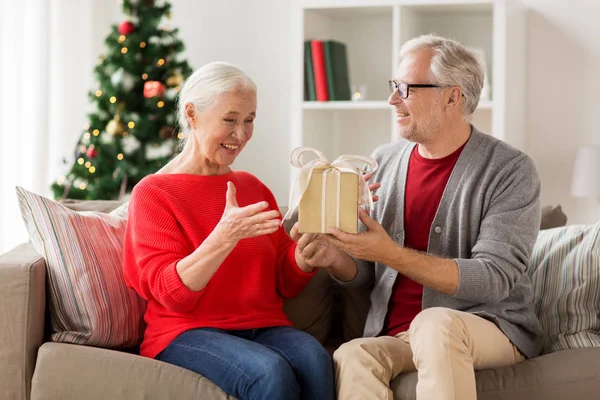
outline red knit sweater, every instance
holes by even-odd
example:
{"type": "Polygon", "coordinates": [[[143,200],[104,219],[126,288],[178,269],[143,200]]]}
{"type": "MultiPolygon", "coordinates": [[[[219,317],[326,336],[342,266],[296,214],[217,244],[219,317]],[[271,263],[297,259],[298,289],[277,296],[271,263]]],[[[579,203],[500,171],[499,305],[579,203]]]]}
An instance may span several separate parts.
{"type": "Polygon", "coordinates": [[[176,270],[177,263],[195,250],[215,228],[224,211],[228,181],[233,181],[237,190],[237,200],[240,207],[266,200],[272,209],[278,209],[274,196],[257,178],[245,172],[234,171],[227,174],[215,176],[204,176],[185,174],[150,175],[135,186],[130,201],[127,228],[124,244],[124,274],[127,284],[148,301],[144,319],[147,325],[141,347],[141,355],[153,358],[181,333],[193,328],[208,327],[236,330],[275,326],[291,326],[290,322],[283,310],[283,298],[292,297],[300,293],[316,271],[305,273],[295,263],[295,245],[283,228],[270,235],[241,240],[201,291],[192,291],[183,284],[176,270]]]}
{"type": "MultiPolygon", "coordinates": [[[[404,246],[422,252],[427,252],[431,227],[448,180],[465,145],[463,145],[453,153],[441,159],[427,159],[418,154],[418,146],[414,147],[410,157],[405,188],[404,224],[405,238],[404,246]]],[[[384,330],[388,335],[393,336],[409,329],[411,322],[422,309],[422,302],[423,286],[409,278],[398,273],[392,292],[388,306],[388,313],[384,330]]]]}

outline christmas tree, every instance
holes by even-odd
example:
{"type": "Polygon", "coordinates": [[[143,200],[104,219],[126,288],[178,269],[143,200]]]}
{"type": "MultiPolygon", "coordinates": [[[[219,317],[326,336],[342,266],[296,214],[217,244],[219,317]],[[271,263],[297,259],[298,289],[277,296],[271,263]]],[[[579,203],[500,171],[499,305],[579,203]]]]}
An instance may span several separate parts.
{"type": "Polygon", "coordinates": [[[178,38],[178,29],[169,29],[168,22],[171,17],[171,6],[166,0],[121,0],[126,20],[119,25],[113,25],[105,42],[107,53],[101,57],[94,70],[97,86],[88,95],[95,109],[90,115],[75,149],[74,160],[67,175],[58,179],[51,185],[55,198],[92,199],[117,199],[129,192],[143,177],[160,169],[177,151],[181,135],[177,129],[176,97],[185,79],[192,72],[187,62],[176,58],[184,49],[184,44],[178,38]]]}

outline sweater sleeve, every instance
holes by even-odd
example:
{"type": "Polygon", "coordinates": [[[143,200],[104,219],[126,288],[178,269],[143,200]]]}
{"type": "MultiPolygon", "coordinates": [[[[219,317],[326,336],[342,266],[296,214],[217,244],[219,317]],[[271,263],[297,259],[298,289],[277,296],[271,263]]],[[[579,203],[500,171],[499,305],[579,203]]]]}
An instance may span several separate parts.
{"type": "Polygon", "coordinates": [[[523,156],[503,178],[501,183],[495,188],[489,206],[484,215],[476,242],[470,259],[456,259],[459,269],[459,284],[455,294],[456,298],[483,303],[496,303],[507,297],[515,285],[526,272],[533,247],[539,231],[540,221],[540,195],[541,187],[537,171],[530,157],[523,156]]]}
{"type": "Polygon", "coordinates": [[[195,307],[204,291],[195,292],[186,287],[182,282],[176,268],[177,263],[193,251],[186,246],[186,240],[169,203],[168,195],[160,189],[147,182],[141,182],[134,189],[130,200],[128,220],[124,246],[124,272],[128,284],[147,300],[153,299],[170,311],[180,313],[186,313],[195,307]]]}
{"type": "Polygon", "coordinates": [[[288,236],[283,227],[279,227],[281,228],[273,235],[277,235],[277,263],[276,268],[277,290],[281,297],[288,298],[294,297],[301,293],[310,280],[317,272],[317,268],[314,268],[312,272],[308,273],[301,270],[297,265],[295,258],[296,243],[288,236]]]}
{"type": "Polygon", "coordinates": [[[332,274],[330,274],[333,280],[348,289],[362,288],[370,286],[373,284],[375,275],[375,263],[354,258],[350,256],[354,261],[357,267],[357,274],[353,280],[349,281],[342,281],[337,278],[332,274]]]}
{"type": "MultiPolygon", "coordinates": [[[[312,272],[308,273],[301,270],[296,263],[295,256],[296,243],[290,237],[282,225],[277,232],[273,233],[273,242],[276,247],[277,256],[276,267],[276,280],[277,290],[280,296],[284,298],[289,298],[294,297],[301,293],[310,280],[317,272],[316,267],[312,272]]],[[[265,185],[266,199],[269,204],[269,208],[275,210],[279,210],[274,196],[265,185]]]]}

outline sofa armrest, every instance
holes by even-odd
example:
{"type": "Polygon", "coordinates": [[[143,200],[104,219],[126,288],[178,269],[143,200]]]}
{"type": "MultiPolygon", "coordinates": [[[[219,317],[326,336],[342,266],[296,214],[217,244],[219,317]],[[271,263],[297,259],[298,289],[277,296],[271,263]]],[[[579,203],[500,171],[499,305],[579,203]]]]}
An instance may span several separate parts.
{"type": "Polygon", "coordinates": [[[0,256],[0,385],[3,398],[12,399],[29,399],[31,387],[31,381],[35,365],[38,349],[41,345],[44,337],[45,299],[45,286],[46,270],[44,258],[36,252],[31,244],[23,244],[0,256]]]}

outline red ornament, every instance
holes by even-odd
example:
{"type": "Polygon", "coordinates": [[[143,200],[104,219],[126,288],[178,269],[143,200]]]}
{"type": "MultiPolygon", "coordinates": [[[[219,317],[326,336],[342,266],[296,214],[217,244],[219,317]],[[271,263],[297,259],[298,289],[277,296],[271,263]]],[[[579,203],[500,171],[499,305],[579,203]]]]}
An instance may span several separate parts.
{"type": "Polygon", "coordinates": [[[134,32],[135,30],[135,26],[133,23],[129,21],[124,21],[126,22],[121,23],[118,28],[119,33],[123,35],[128,35],[134,32]]]}
{"type": "Polygon", "coordinates": [[[87,149],[86,154],[86,155],[88,158],[92,158],[96,157],[97,153],[97,152],[94,147],[95,146],[91,146],[87,149]]]}
{"type": "Polygon", "coordinates": [[[144,97],[147,98],[162,97],[166,91],[166,87],[162,82],[158,81],[146,81],[144,85],[144,97]]]}

